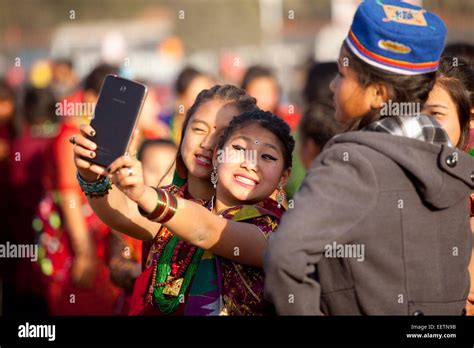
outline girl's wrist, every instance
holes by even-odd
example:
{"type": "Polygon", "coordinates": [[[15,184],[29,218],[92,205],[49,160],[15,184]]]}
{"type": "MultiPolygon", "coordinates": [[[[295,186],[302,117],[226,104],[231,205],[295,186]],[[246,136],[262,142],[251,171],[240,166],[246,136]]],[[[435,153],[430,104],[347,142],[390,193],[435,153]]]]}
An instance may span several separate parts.
{"type": "Polygon", "coordinates": [[[150,214],[155,209],[156,205],[156,197],[157,193],[156,192],[153,188],[149,186],[145,186],[145,190],[144,191],[140,197],[136,202],[139,208],[141,213],[150,214]]]}
{"type": "Polygon", "coordinates": [[[80,168],[77,168],[78,172],[83,179],[87,182],[91,182],[90,183],[97,181],[100,177],[100,176],[94,173],[89,171],[85,171],[80,168]]]}
{"type": "Polygon", "coordinates": [[[151,221],[157,222],[163,224],[170,220],[175,214],[177,210],[178,204],[178,200],[170,193],[158,188],[150,188],[154,193],[153,195],[154,199],[147,200],[147,204],[146,208],[143,204],[138,206],[140,214],[145,217],[151,221]],[[148,204],[151,202],[153,204],[148,204]]]}

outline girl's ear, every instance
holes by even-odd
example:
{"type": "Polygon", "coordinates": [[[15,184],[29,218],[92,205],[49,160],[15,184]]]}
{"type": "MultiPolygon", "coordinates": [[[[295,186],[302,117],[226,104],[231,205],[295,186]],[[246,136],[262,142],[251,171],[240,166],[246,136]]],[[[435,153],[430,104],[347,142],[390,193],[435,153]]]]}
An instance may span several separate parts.
{"type": "Polygon", "coordinates": [[[370,90],[369,92],[370,94],[371,100],[370,105],[372,109],[378,109],[382,107],[382,104],[386,102],[389,98],[389,93],[388,88],[385,84],[381,83],[376,83],[369,86],[370,90]]]}
{"type": "Polygon", "coordinates": [[[212,160],[213,167],[217,167],[218,166],[218,162],[219,156],[220,151],[217,146],[214,149],[212,160]]]}
{"type": "Polygon", "coordinates": [[[291,168],[288,168],[283,171],[283,172],[280,179],[279,184],[280,185],[283,187],[286,185],[291,175],[291,168]]]}

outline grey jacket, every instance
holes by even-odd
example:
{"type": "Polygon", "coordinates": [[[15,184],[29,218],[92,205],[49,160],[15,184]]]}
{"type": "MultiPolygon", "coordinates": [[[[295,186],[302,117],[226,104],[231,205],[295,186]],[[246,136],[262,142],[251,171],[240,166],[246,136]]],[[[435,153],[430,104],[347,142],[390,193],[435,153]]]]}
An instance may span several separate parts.
{"type": "Polygon", "coordinates": [[[294,207],[284,215],[278,229],[270,239],[264,264],[266,274],[265,295],[275,306],[279,314],[296,314],[359,315],[410,315],[415,314],[438,315],[461,315],[465,306],[469,285],[468,265],[471,253],[468,197],[474,186],[474,159],[454,148],[383,133],[358,131],[342,134],[333,138],[314,162],[295,198],[294,207]]]}

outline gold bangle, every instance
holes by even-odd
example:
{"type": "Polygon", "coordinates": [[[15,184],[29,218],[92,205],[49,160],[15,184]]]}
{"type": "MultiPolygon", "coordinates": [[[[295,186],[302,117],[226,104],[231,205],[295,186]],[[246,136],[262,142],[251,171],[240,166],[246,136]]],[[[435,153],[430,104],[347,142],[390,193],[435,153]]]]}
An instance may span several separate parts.
{"type": "MultiPolygon", "coordinates": [[[[156,217],[155,216],[151,217],[150,216],[150,220],[156,222],[160,222],[160,221],[165,214],[167,210],[169,203],[169,197],[167,192],[162,190],[166,200],[166,203],[161,207],[162,209],[160,214],[156,217]]],[[[158,190],[160,189],[156,189],[158,194],[158,190]]],[[[161,203],[163,203],[162,200],[161,203]]]]}

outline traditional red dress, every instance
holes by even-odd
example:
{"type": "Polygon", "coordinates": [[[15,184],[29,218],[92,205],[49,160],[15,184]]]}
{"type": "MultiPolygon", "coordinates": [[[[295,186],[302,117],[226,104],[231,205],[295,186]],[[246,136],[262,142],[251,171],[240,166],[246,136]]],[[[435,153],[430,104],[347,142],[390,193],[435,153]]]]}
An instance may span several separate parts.
{"type": "Polygon", "coordinates": [[[113,315],[114,307],[119,291],[110,280],[107,264],[108,255],[107,254],[109,227],[102,223],[90,207],[76,180],[76,169],[74,165],[72,153],[72,145],[67,141],[71,136],[79,133],[77,127],[67,122],[61,124],[59,133],[48,152],[44,178],[44,183],[47,191],[46,195],[40,203],[33,225],[38,233],[38,242],[40,247],[38,265],[47,289],[47,297],[49,309],[52,315],[113,315]],[[64,224],[60,207],[61,192],[67,191],[76,191],[81,200],[77,204],[81,207],[88,231],[95,247],[95,256],[97,261],[95,277],[90,288],[80,288],[74,285],[71,278],[71,270],[74,258],[67,229],[64,224]]]}

